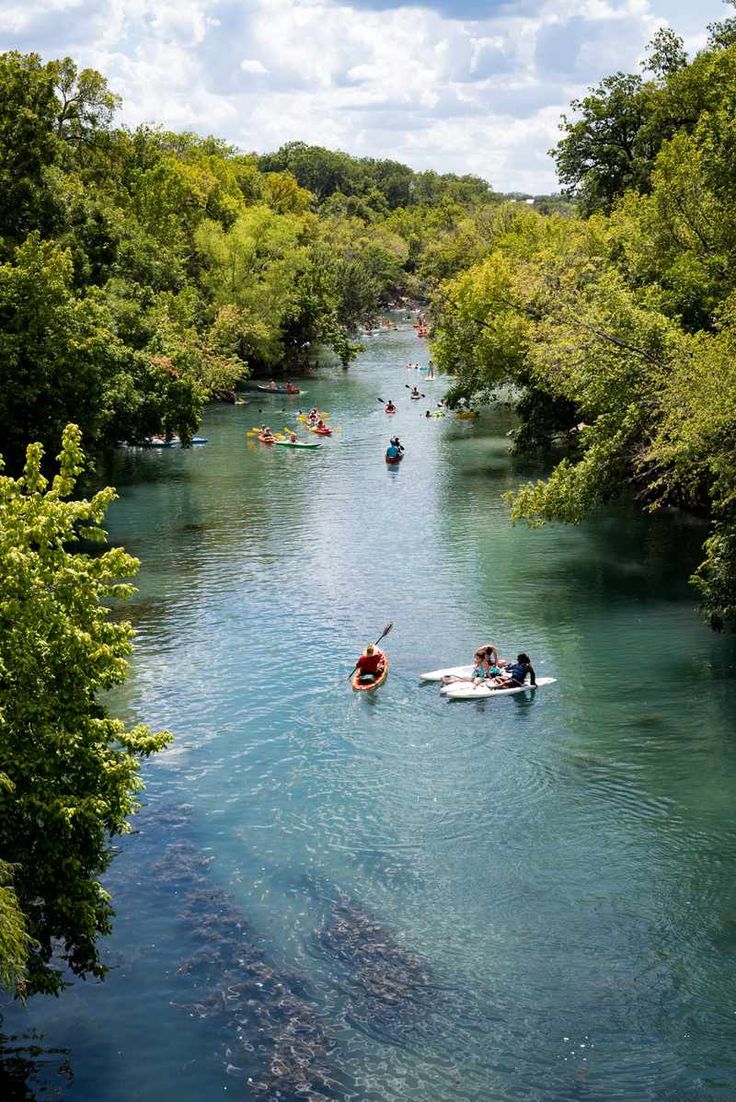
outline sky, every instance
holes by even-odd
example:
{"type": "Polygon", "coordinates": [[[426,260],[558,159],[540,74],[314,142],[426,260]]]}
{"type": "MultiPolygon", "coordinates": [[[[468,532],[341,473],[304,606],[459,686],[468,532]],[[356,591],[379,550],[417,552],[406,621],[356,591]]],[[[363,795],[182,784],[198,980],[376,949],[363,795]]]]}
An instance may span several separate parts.
{"type": "Polygon", "coordinates": [[[99,69],[124,101],[119,120],[129,126],[145,123],[218,135],[245,150],[271,151],[287,141],[300,140],[364,156],[389,157],[420,169],[479,174],[500,191],[549,192],[557,188],[553,162],[546,152],[559,139],[558,121],[571,100],[614,70],[637,71],[647,43],[658,26],[670,25],[683,37],[690,54],[705,44],[707,24],[734,13],[722,0],[426,0],[411,5],[391,0],[0,0],[0,50],[36,51],[46,59],[71,55],[81,66],[99,69]]]}

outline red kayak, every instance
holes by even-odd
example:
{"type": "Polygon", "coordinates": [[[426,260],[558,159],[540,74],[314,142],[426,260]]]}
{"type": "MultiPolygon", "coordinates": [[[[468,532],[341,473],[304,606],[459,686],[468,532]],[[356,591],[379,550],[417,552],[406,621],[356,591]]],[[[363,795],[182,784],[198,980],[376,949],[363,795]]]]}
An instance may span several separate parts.
{"type": "Polygon", "coordinates": [[[386,406],[385,408],[385,412],[386,414],[391,415],[395,413],[396,411],[396,407],[394,406],[386,406]]]}
{"type": "Polygon", "coordinates": [[[398,465],[403,458],[403,454],[399,454],[398,456],[392,457],[385,455],[385,462],[390,465],[398,465]]]}

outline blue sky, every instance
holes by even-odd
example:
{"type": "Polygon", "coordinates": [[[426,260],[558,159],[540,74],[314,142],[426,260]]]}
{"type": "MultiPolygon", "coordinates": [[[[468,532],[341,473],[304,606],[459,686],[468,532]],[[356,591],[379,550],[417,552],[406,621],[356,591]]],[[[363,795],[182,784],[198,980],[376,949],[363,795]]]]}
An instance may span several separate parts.
{"type": "Polygon", "coordinates": [[[36,50],[48,58],[68,54],[104,73],[125,102],[120,118],[126,123],[157,122],[169,127],[217,134],[248,150],[271,150],[288,140],[301,139],[361,155],[388,156],[420,168],[481,174],[500,190],[549,191],[556,187],[554,167],[546,151],[557,141],[559,116],[573,98],[611,71],[636,71],[648,40],[659,25],[669,24],[683,36],[691,53],[705,44],[706,24],[733,13],[721,0],[477,0],[430,0],[411,6],[386,0],[75,0],[0,0],[0,49],[36,50]]]}

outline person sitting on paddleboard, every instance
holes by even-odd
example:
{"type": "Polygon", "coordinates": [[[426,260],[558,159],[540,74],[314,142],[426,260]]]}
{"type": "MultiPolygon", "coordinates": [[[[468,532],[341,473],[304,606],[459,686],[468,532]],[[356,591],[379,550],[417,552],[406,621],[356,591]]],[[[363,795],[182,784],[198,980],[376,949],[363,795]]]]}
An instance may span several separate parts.
{"type": "Polygon", "coordinates": [[[474,660],[474,665],[471,674],[471,679],[474,684],[478,684],[488,679],[490,675],[487,657],[484,651],[480,651],[475,653],[474,660]]]}
{"type": "Polygon", "coordinates": [[[365,647],[365,652],[358,660],[356,664],[356,668],[359,672],[361,681],[371,681],[375,680],[379,673],[384,660],[384,655],[380,650],[376,649],[375,645],[370,643],[365,647]]]}
{"type": "Polygon", "coordinates": [[[502,669],[512,664],[510,659],[500,658],[496,646],[491,644],[486,644],[479,647],[476,652],[476,655],[482,652],[485,653],[489,665],[497,668],[499,673],[502,672],[502,669]]]}
{"type": "Polygon", "coordinates": [[[532,686],[536,686],[536,675],[529,658],[525,653],[519,653],[515,662],[507,665],[503,674],[495,679],[495,683],[491,687],[495,689],[522,687],[525,683],[528,674],[532,686]]]}

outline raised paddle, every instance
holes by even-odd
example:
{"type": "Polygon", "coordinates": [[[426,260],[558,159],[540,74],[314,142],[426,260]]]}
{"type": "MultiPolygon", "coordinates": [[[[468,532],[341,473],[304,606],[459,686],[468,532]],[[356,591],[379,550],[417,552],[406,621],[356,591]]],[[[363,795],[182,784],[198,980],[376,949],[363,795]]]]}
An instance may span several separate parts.
{"type": "MultiPolygon", "coordinates": [[[[385,627],[382,633],[373,645],[376,646],[380,643],[385,636],[389,634],[393,627],[393,622],[389,622],[385,627]]],[[[356,662],[356,664],[351,672],[348,679],[352,679],[358,667],[356,662]]]]}

